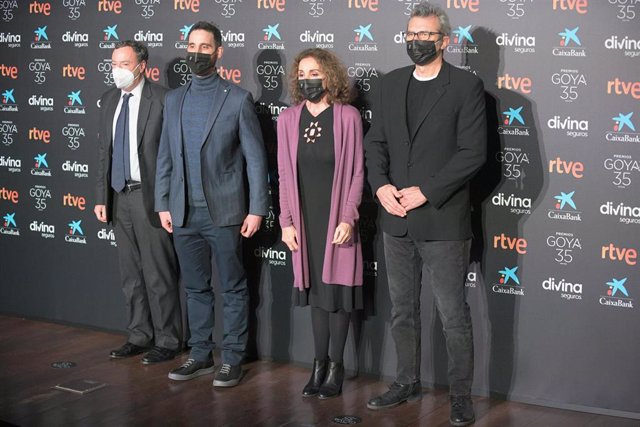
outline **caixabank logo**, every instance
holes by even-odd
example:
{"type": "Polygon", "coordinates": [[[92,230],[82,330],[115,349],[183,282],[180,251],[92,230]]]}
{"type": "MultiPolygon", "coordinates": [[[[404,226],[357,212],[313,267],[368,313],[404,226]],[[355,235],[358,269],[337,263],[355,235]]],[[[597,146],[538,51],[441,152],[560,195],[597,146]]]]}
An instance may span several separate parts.
{"type": "Polygon", "coordinates": [[[604,159],[603,165],[605,170],[611,174],[612,184],[618,188],[625,190],[631,186],[635,177],[640,173],[640,163],[630,155],[624,154],[614,154],[604,159]]]}
{"type": "Polygon", "coordinates": [[[317,48],[328,49],[334,49],[334,40],[335,38],[334,33],[328,32],[324,32],[317,30],[305,30],[300,34],[299,38],[300,42],[305,44],[309,44],[317,48]]]}
{"type": "Polygon", "coordinates": [[[548,209],[547,217],[552,220],[571,221],[582,221],[582,211],[579,211],[574,200],[575,190],[568,192],[559,191],[559,194],[553,196],[553,203],[552,208],[548,209]]]}
{"type": "Polygon", "coordinates": [[[287,261],[287,252],[283,251],[277,250],[271,247],[266,247],[260,246],[254,249],[254,257],[265,260],[269,265],[274,266],[285,266],[287,261]]]}
{"type": "Polygon", "coordinates": [[[67,224],[68,226],[67,232],[65,235],[65,242],[69,243],[80,244],[86,244],[86,237],[81,226],[82,220],[72,220],[67,224]]]}
{"type": "Polygon", "coordinates": [[[19,70],[17,66],[15,65],[7,65],[3,63],[1,64],[0,65],[0,77],[3,78],[7,78],[13,80],[19,79],[18,78],[19,74],[19,70]]]}
{"type": "Polygon", "coordinates": [[[4,168],[10,173],[20,173],[22,169],[21,168],[21,159],[15,158],[10,157],[12,156],[6,156],[2,155],[0,158],[0,168],[4,168]]]}
{"type": "Polygon", "coordinates": [[[18,129],[16,125],[13,121],[9,120],[2,120],[0,123],[0,142],[6,146],[10,146],[14,141],[14,136],[18,133],[18,129]]]}
{"type": "Polygon", "coordinates": [[[502,165],[502,173],[504,178],[511,181],[514,181],[517,188],[523,188],[523,182],[526,175],[527,177],[527,169],[530,164],[529,154],[520,147],[505,147],[504,150],[496,153],[496,161],[502,165]]]}
{"type": "Polygon", "coordinates": [[[360,25],[353,30],[355,34],[354,41],[349,43],[347,47],[349,51],[356,52],[371,52],[378,51],[378,47],[373,35],[372,30],[372,24],[368,24],[366,25],[360,25]]]}
{"type": "Polygon", "coordinates": [[[616,18],[623,22],[628,22],[636,20],[640,12],[640,0],[608,0],[609,6],[615,10],[616,18]]]}
{"type": "Polygon", "coordinates": [[[63,138],[64,136],[67,140],[67,148],[73,151],[77,150],[80,147],[82,140],[85,136],[85,131],[83,127],[79,124],[75,123],[67,123],[61,130],[63,138]]]}
{"type": "Polygon", "coordinates": [[[626,35],[624,36],[612,35],[604,40],[604,45],[606,49],[619,52],[625,57],[634,58],[640,56],[640,39],[633,39],[626,35]]]}
{"type": "Polygon", "coordinates": [[[82,10],[86,7],[86,0],[63,0],[62,3],[63,7],[67,8],[67,16],[70,20],[75,21],[80,19],[82,10]]]}
{"type": "Polygon", "coordinates": [[[221,33],[222,37],[223,45],[225,49],[234,48],[245,48],[245,32],[235,32],[228,30],[221,33]]]}
{"type": "Polygon", "coordinates": [[[574,233],[562,232],[557,232],[548,236],[546,240],[546,245],[554,251],[554,261],[561,265],[567,265],[574,261],[575,254],[582,251],[582,244],[580,239],[574,233]]]}
{"type": "Polygon", "coordinates": [[[179,27],[178,33],[179,31],[178,41],[175,42],[174,45],[175,48],[181,50],[186,50],[188,46],[188,36],[190,31],[194,24],[190,24],[192,25],[185,25],[180,28],[179,27]]]}
{"type": "Polygon", "coordinates": [[[51,177],[52,175],[47,159],[47,153],[38,153],[34,158],[34,165],[31,169],[31,175],[36,176],[47,177],[51,177]]]}
{"type": "Polygon", "coordinates": [[[66,31],[61,37],[63,43],[71,45],[76,48],[84,48],[89,46],[89,33],[81,33],[76,31],[70,32],[72,31],[66,31]]]}
{"type": "Polygon", "coordinates": [[[15,96],[15,88],[6,88],[1,93],[0,108],[0,112],[18,112],[19,108],[15,96]]]}
{"type": "Polygon", "coordinates": [[[30,45],[31,49],[51,49],[51,43],[48,36],[47,31],[48,26],[44,26],[38,27],[33,31],[34,35],[34,41],[30,45]]]}
{"type": "Polygon", "coordinates": [[[29,194],[32,199],[34,203],[34,207],[39,211],[43,211],[47,209],[49,200],[51,200],[52,196],[51,191],[44,185],[34,185],[29,191],[29,194]]]}
{"type": "Polygon", "coordinates": [[[16,236],[16,237],[20,236],[20,229],[17,224],[15,216],[15,212],[7,212],[2,218],[2,226],[0,229],[0,234],[11,236],[16,236]]]}
{"type": "Polygon", "coordinates": [[[117,243],[115,233],[113,229],[111,228],[103,228],[97,232],[97,236],[99,240],[107,241],[111,247],[117,247],[117,243]]]}
{"type": "Polygon", "coordinates": [[[612,262],[625,264],[628,266],[634,266],[637,264],[638,252],[637,248],[629,247],[630,248],[617,246],[613,243],[602,245],[601,250],[601,259],[612,262]]]}
{"type": "Polygon", "coordinates": [[[238,12],[237,7],[241,5],[245,0],[214,0],[214,3],[219,7],[215,8],[220,11],[220,15],[224,18],[231,18],[235,17],[238,12]]]}
{"type": "Polygon", "coordinates": [[[51,5],[49,2],[43,1],[34,0],[29,3],[29,9],[28,7],[29,14],[49,16],[51,15],[51,5]]]}
{"type": "Polygon", "coordinates": [[[586,49],[582,44],[581,40],[578,34],[579,26],[572,29],[566,28],[557,34],[560,36],[559,42],[557,46],[553,46],[552,51],[552,56],[571,57],[587,57],[586,49]]]}
{"type": "Polygon", "coordinates": [[[162,32],[156,32],[140,30],[134,34],[134,40],[137,41],[142,42],[146,44],[148,48],[156,48],[163,47],[163,36],[164,36],[162,32]]]}
{"type": "Polygon", "coordinates": [[[15,16],[15,12],[18,6],[18,0],[2,0],[0,3],[0,18],[5,22],[11,22],[15,16]]]}
{"type": "Polygon", "coordinates": [[[570,138],[585,138],[589,136],[589,121],[573,118],[570,116],[566,116],[554,115],[553,117],[547,120],[547,128],[563,133],[570,138]]]}
{"type": "Polygon", "coordinates": [[[9,32],[0,32],[0,47],[15,48],[21,48],[21,34],[16,34],[9,32]]]}
{"type": "Polygon", "coordinates": [[[62,163],[61,169],[62,167],[63,172],[70,173],[76,178],[88,178],[89,174],[89,167],[87,163],[82,163],[75,161],[67,160],[62,163]]]}
{"type": "Polygon", "coordinates": [[[285,44],[281,36],[279,26],[280,28],[280,22],[275,24],[267,24],[266,27],[262,29],[263,35],[263,40],[258,43],[257,48],[261,50],[285,50],[285,44]]]}
{"type": "Polygon", "coordinates": [[[640,81],[635,81],[631,80],[621,79],[619,77],[615,77],[614,79],[607,81],[607,94],[618,96],[628,96],[636,100],[640,100],[640,81]]]}
{"type": "Polygon", "coordinates": [[[19,192],[16,190],[4,187],[3,187],[1,188],[0,189],[0,201],[6,201],[10,202],[14,204],[18,204],[19,202],[19,192]]]}
{"type": "Polygon", "coordinates": [[[551,77],[551,83],[560,89],[559,98],[566,103],[570,103],[578,100],[582,89],[588,85],[585,74],[576,69],[560,69],[559,71],[552,74],[551,77]]]}
{"type": "Polygon", "coordinates": [[[615,116],[610,119],[613,121],[611,130],[605,133],[605,139],[610,142],[618,142],[623,143],[627,142],[636,143],[640,143],[640,133],[636,132],[636,128],[632,119],[634,112],[630,112],[624,113],[620,112],[615,116]]]}
{"type": "Polygon", "coordinates": [[[493,282],[491,290],[495,293],[506,295],[524,296],[525,292],[524,286],[521,283],[517,273],[519,267],[517,265],[512,267],[505,267],[497,272],[498,274],[497,282],[493,282]]]}
{"type": "Polygon", "coordinates": [[[332,0],[303,0],[303,4],[307,9],[307,14],[314,18],[319,18],[324,16],[327,10],[332,7],[332,0]]]}
{"type": "Polygon", "coordinates": [[[140,16],[145,19],[150,19],[154,17],[156,12],[156,7],[160,7],[161,0],[135,0],[135,5],[138,6],[140,12],[140,16]]]}
{"type": "Polygon", "coordinates": [[[524,35],[517,33],[510,33],[504,32],[497,36],[496,37],[496,45],[519,54],[535,54],[536,50],[536,36],[524,35]]]}
{"type": "Polygon", "coordinates": [[[588,14],[588,0],[552,0],[552,7],[554,11],[561,12],[574,12],[580,15],[588,14]]]}
{"type": "Polygon", "coordinates": [[[173,6],[174,11],[182,11],[196,13],[200,12],[201,0],[172,0],[173,6]]]}
{"type": "Polygon", "coordinates": [[[64,108],[64,114],[85,114],[85,107],[81,98],[81,89],[76,91],[70,91],[67,95],[67,104],[64,108]]]}
{"type": "Polygon", "coordinates": [[[529,215],[531,212],[532,199],[527,197],[522,197],[518,196],[513,193],[507,194],[500,192],[492,197],[491,201],[494,206],[496,206],[509,209],[510,213],[518,215],[529,215]]]}
{"type": "Polygon", "coordinates": [[[46,59],[42,58],[35,58],[29,63],[28,68],[33,74],[33,82],[39,85],[46,83],[47,79],[47,74],[51,72],[51,65],[46,59]]]}
{"type": "Polygon", "coordinates": [[[559,279],[551,276],[542,282],[542,287],[545,291],[554,292],[559,295],[561,299],[569,301],[582,301],[583,284],[561,278],[559,279]]]}
{"type": "Polygon", "coordinates": [[[51,224],[47,224],[42,221],[38,222],[36,219],[29,224],[29,230],[36,233],[40,234],[40,237],[46,239],[51,239],[55,238],[55,226],[51,224]]]}
{"type": "Polygon", "coordinates": [[[616,203],[611,201],[607,201],[600,205],[599,211],[601,215],[618,218],[617,219],[619,223],[627,224],[640,225],[640,206],[630,204],[626,204],[629,202],[620,202],[616,203]]]}
{"type": "Polygon", "coordinates": [[[347,75],[354,80],[355,85],[359,92],[363,92],[367,93],[371,91],[372,87],[377,86],[377,82],[379,78],[377,70],[371,63],[365,62],[356,62],[347,68],[347,75]]]}
{"type": "Polygon", "coordinates": [[[116,25],[106,26],[102,31],[102,41],[99,42],[98,46],[102,49],[107,49],[111,50],[115,48],[116,43],[120,40],[118,34],[117,30],[118,24],[114,24],[116,25]]]}
{"type": "Polygon", "coordinates": [[[450,38],[450,42],[446,49],[448,53],[478,54],[478,47],[471,33],[472,24],[465,27],[459,26],[453,30],[450,38]]]}
{"type": "Polygon", "coordinates": [[[501,6],[507,17],[515,20],[523,18],[526,16],[528,9],[533,2],[532,0],[499,0],[499,6],[501,6]]]}
{"type": "Polygon", "coordinates": [[[619,279],[613,278],[605,283],[603,287],[604,291],[599,300],[600,305],[606,306],[612,308],[617,308],[634,309],[633,304],[634,302],[627,287],[627,283],[628,277],[624,277],[619,279]]]}
{"type": "Polygon", "coordinates": [[[528,127],[525,120],[525,113],[524,106],[513,107],[509,106],[506,110],[502,112],[503,117],[501,125],[497,127],[497,132],[502,135],[519,136],[529,137],[530,135],[529,125],[528,127]]]}

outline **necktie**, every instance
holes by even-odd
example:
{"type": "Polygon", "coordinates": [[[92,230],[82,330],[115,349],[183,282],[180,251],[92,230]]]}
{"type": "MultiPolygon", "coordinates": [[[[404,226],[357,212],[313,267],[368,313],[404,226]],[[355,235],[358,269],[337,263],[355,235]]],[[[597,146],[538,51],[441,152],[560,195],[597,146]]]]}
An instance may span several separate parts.
{"type": "Polygon", "coordinates": [[[117,119],[113,145],[111,177],[111,186],[117,193],[123,190],[126,182],[130,177],[129,145],[128,104],[129,99],[133,94],[123,94],[122,103],[119,115],[117,119]]]}

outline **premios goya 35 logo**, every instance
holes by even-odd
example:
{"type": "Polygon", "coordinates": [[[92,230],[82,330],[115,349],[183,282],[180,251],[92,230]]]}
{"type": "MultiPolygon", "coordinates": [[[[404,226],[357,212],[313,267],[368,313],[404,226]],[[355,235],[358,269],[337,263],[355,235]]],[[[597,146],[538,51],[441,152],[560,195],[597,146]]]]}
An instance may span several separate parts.
{"type": "Polygon", "coordinates": [[[18,133],[18,129],[16,125],[13,121],[9,120],[2,120],[0,123],[0,142],[6,146],[10,146],[14,141],[14,136],[18,133]]]}
{"type": "Polygon", "coordinates": [[[576,253],[582,251],[582,244],[580,239],[572,233],[564,232],[557,232],[548,236],[546,240],[547,246],[554,251],[554,261],[561,265],[567,265],[574,261],[576,253]]]}
{"type": "Polygon", "coordinates": [[[613,176],[612,184],[621,189],[627,189],[633,184],[633,177],[640,173],[640,163],[630,155],[626,154],[613,154],[605,159],[603,165],[605,170],[611,172],[613,176]]]}

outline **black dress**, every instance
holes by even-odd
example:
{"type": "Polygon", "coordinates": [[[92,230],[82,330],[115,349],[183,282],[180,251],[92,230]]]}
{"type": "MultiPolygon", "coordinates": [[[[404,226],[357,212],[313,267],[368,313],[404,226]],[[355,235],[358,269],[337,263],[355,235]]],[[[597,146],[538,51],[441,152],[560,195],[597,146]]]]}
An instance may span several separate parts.
{"type": "MultiPolygon", "coordinates": [[[[335,161],[335,154],[333,128],[333,106],[327,108],[316,117],[312,116],[305,106],[302,111],[299,127],[299,137],[297,155],[298,184],[300,197],[301,213],[304,225],[309,263],[310,288],[300,291],[297,287],[293,289],[294,304],[300,306],[309,305],[333,312],[341,309],[348,312],[363,308],[362,286],[347,286],[335,284],[327,284],[322,281],[322,273],[327,235],[335,161]]],[[[335,230],[331,230],[331,237],[335,230]]]]}

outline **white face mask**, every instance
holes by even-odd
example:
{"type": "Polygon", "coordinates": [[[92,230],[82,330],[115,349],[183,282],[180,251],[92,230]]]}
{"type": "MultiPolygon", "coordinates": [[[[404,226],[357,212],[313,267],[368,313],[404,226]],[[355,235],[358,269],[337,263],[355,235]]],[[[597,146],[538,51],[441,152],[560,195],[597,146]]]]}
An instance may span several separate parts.
{"type": "Polygon", "coordinates": [[[140,64],[138,64],[133,71],[129,70],[125,68],[118,68],[114,67],[112,70],[112,74],[115,84],[118,89],[123,89],[128,87],[132,84],[136,77],[133,72],[138,68],[140,64]]]}

